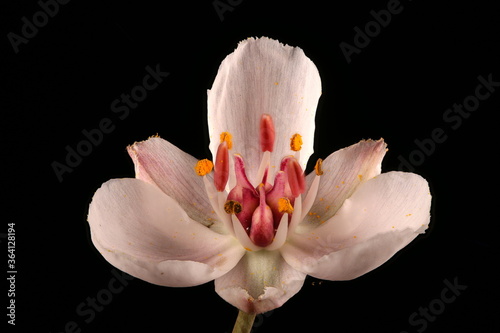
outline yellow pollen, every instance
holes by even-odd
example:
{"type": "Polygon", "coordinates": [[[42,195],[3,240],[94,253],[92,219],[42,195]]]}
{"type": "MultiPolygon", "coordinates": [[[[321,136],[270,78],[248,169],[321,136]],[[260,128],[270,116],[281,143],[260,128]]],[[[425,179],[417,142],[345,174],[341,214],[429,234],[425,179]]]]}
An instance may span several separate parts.
{"type": "Polygon", "coordinates": [[[198,161],[194,168],[196,173],[200,176],[204,176],[211,172],[213,168],[213,164],[210,160],[206,159],[204,159],[198,161]]]}
{"type": "MultiPolygon", "coordinates": [[[[316,163],[314,169],[317,175],[319,176],[323,175],[322,164],[323,160],[320,158],[319,158],[316,163]]],[[[321,200],[323,200],[322,198],[321,200]]]]}
{"type": "Polygon", "coordinates": [[[239,202],[232,200],[228,200],[224,205],[224,209],[227,214],[237,214],[241,212],[242,210],[242,206],[239,202]]]}
{"type": "Polygon", "coordinates": [[[229,150],[232,149],[232,135],[228,132],[222,132],[220,135],[220,143],[225,142],[227,143],[227,147],[229,150]]]}
{"type": "Polygon", "coordinates": [[[291,201],[287,198],[280,198],[278,201],[278,211],[281,212],[285,212],[289,214],[293,213],[294,209],[290,202],[291,201]]]}
{"type": "Polygon", "coordinates": [[[296,151],[300,151],[301,149],[302,143],[303,145],[302,136],[299,134],[297,133],[293,135],[290,140],[290,146],[291,150],[296,151]]]}

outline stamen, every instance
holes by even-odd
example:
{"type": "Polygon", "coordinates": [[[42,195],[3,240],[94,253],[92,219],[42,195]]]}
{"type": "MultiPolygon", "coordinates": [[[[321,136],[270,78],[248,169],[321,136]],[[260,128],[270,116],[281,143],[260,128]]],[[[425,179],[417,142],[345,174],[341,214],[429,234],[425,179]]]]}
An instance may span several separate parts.
{"type": "Polygon", "coordinates": [[[210,160],[206,159],[204,159],[198,161],[194,168],[196,173],[200,176],[204,176],[211,172],[213,168],[213,164],[210,160]]]}
{"type": "Polygon", "coordinates": [[[291,204],[290,199],[289,199],[285,197],[284,198],[280,198],[278,201],[278,211],[281,212],[285,212],[289,214],[292,214],[294,210],[293,206],[291,204]]]}
{"type": "Polygon", "coordinates": [[[214,178],[214,184],[218,192],[224,191],[226,185],[229,177],[229,165],[230,165],[229,161],[228,146],[226,141],[223,141],[219,146],[217,151],[215,163],[214,178]]]}
{"type": "Polygon", "coordinates": [[[261,151],[264,152],[268,151],[271,152],[273,151],[275,139],[275,129],[274,124],[272,118],[269,114],[263,114],[261,118],[260,125],[260,139],[261,151]]]}
{"type": "Polygon", "coordinates": [[[239,214],[242,210],[242,205],[238,202],[234,200],[228,200],[224,205],[224,209],[227,214],[239,214]]]}
{"type": "Polygon", "coordinates": [[[300,165],[295,158],[290,158],[287,163],[286,170],[288,177],[288,183],[290,187],[293,197],[296,197],[302,193],[304,193],[306,185],[305,178],[303,171],[300,165]]]}
{"type": "MultiPolygon", "coordinates": [[[[269,151],[265,151],[267,152],[264,152],[262,158],[261,163],[258,170],[256,179],[259,180],[263,179],[265,173],[269,173],[270,156],[270,152],[269,151]]],[[[272,176],[268,174],[268,178],[272,176]]]]}
{"type": "Polygon", "coordinates": [[[239,240],[240,244],[248,251],[258,251],[262,249],[261,247],[257,246],[252,242],[247,233],[247,232],[238,220],[235,215],[230,215],[234,232],[235,237],[239,240]]]}
{"type": "Polygon", "coordinates": [[[286,241],[289,229],[288,216],[287,214],[283,214],[283,216],[281,219],[273,240],[271,244],[265,248],[267,249],[265,250],[272,251],[281,248],[286,241]]]}
{"type": "Polygon", "coordinates": [[[222,132],[220,135],[220,142],[226,142],[229,150],[232,149],[232,135],[228,132],[222,132]]]}
{"type": "Polygon", "coordinates": [[[293,135],[290,140],[290,146],[291,150],[296,151],[300,151],[303,143],[302,138],[303,137],[299,134],[297,133],[293,135]]]}
{"type": "Polygon", "coordinates": [[[321,177],[319,175],[315,176],[311,185],[305,198],[302,203],[302,212],[303,212],[301,217],[300,220],[303,220],[312,207],[316,199],[319,187],[319,185],[321,177]]]}
{"type": "Polygon", "coordinates": [[[319,158],[316,163],[314,169],[316,173],[316,175],[320,176],[323,175],[322,164],[323,160],[320,158],[319,158]]]}
{"type": "Polygon", "coordinates": [[[227,233],[234,234],[233,228],[230,216],[224,213],[223,209],[223,205],[225,198],[225,193],[219,192],[216,190],[214,185],[210,181],[207,177],[202,177],[205,188],[207,194],[213,210],[219,218],[226,230],[221,233],[225,234],[227,233]]]}
{"type": "Polygon", "coordinates": [[[291,220],[289,224],[289,231],[290,233],[294,233],[297,227],[303,219],[304,218],[302,212],[303,212],[302,205],[302,199],[300,194],[295,200],[294,205],[294,214],[292,214],[291,220]]]}

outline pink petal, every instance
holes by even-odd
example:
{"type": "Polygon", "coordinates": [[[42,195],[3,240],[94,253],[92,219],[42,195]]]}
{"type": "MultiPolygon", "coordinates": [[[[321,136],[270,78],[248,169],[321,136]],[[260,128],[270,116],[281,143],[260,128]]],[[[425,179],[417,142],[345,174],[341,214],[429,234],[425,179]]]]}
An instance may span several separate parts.
{"type": "Polygon", "coordinates": [[[154,186],[138,179],[115,179],[104,183],[95,194],[89,209],[88,219],[94,245],[111,264],[131,275],[152,283],[167,286],[189,286],[201,284],[219,277],[233,268],[244,254],[244,250],[234,237],[227,235],[221,235],[194,221],[188,216],[176,201],[154,186]]]}
{"type": "MultiPolygon", "coordinates": [[[[381,170],[381,163],[386,151],[386,143],[381,139],[377,141],[369,140],[363,140],[358,143],[337,151],[328,156],[322,163],[323,174],[320,178],[319,189],[315,201],[308,214],[306,215],[301,227],[308,229],[314,228],[323,223],[332,217],[342,205],[345,199],[352,195],[358,186],[364,182],[380,174],[381,170]]],[[[306,177],[309,187],[316,175],[314,171],[306,177]]]]}
{"type": "MultiPolygon", "coordinates": [[[[157,186],[166,194],[175,200],[188,214],[194,220],[208,226],[218,222],[217,217],[211,205],[203,182],[203,178],[197,175],[194,170],[197,160],[192,156],[184,152],[169,142],[158,137],[152,137],[147,140],[135,143],[127,148],[128,152],[132,159],[135,166],[136,178],[157,186]]],[[[212,174],[205,176],[212,178],[212,174]]]]}
{"type": "Polygon", "coordinates": [[[235,268],[225,275],[215,280],[215,285],[216,291],[222,298],[242,311],[249,313],[262,313],[279,307],[283,304],[301,289],[306,275],[295,270],[285,262],[278,251],[269,251],[264,250],[256,252],[248,252],[241,260],[235,268]]]}
{"type": "Polygon", "coordinates": [[[345,280],[352,279],[366,273],[382,264],[426,229],[430,219],[431,197],[427,182],[421,177],[412,173],[390,172],[380,175],[359,185],[351,197],[345,200],[344,204],[331,219],[314,230],[301,234],[289,235],[289,239],[280,250],[287,263],[296,269],[318,278],[330,280],[345,280]]]}
{"type": "Polygon", "coordinates": [[[228,132],[232,133],[233,151],[242,155],[247,163],[248,177],[255,186],[260,180],[255,179],[263,153],[260,144],[260,125],[262,114],[271,115],[275,128],[274,136],[276,140],[271,158],[271,166],[278,166],[282,157],[294,153],[290,148],[290,138],[297,133],[302,135],[303,142],[300,161],[303,169],[313,150],[315,112],[321,92],[321,81],[316,67],[300,48],[283,45],[277,41],[268,38],[250,39],[239,42],[237,49],[222,62],[212,88],[208,93],[208,118],[211,153],[215,156],[221,132],[228,132]]]}

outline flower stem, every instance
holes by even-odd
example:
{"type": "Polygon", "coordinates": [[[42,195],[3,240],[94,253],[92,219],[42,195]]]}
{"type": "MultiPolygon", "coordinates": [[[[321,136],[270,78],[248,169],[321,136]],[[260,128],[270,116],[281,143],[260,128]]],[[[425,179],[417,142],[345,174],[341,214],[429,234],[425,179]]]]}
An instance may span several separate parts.
{"type": "Polygon", "coordinates": [[[240,310],[234,327],[232,333],[248,333],[251,331],[256,314],[249,314],[240,310]]]}

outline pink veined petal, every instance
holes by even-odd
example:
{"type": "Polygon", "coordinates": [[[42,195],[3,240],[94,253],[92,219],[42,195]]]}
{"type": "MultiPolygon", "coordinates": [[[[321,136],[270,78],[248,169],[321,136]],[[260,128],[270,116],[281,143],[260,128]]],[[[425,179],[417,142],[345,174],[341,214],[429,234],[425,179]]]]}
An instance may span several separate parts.
{"type": "MultiPolygon", "coordinates": [[[[345,199],[351,196],[359,185],[381,173],[381,162],[387,150],[387,144],[381,139],[376,141],[372,140],[363,140],[358,143],[337,151],[328,156],[322,163],[323,174],[320,178],[319,188],[316,199],[309,212],[305,217],[302,223],[299,227],[299,230],[309,230],[314,228],[323,223],[332,217],[342,205],[345,199]]],[[[306,177],[309,188],[316,175],[314,171],[306,177]]]]}
{"type": "Polygon", "coordinates": [[[374,269],[386,261],[415,238],[427,228],[430,218],[431,197],[427,182],[421,177],[415,174],[399,172],[391,172],[382,174],[359,185],[351,197],[345,200],[344,204],[331,219],[319,227],[303,234],[292,234],[280,251],[287,262],[296,269],[318,278],[329,280],[349,280],[364,274],[374,269]]]}
{"type": "Polygon", "coordinates": [[[225,300],[242,311],[249,313],[262,313],[279,307],[283,304],[300,290],[305,280],[306,274],[297,271],[287,264],[283,259],[278,251],[269,251],[263,250],[256,252],[247,252],[235,268],[225,275],[215,280],[215,284],[216,292],[225,300]]]}
{"type": "Polygon", "coordinates": [[[188,216],[176,201],[154,186],[138,179],[114,179],[103,184],[96,192],[90,205],[88,217],[93,243],[100,252],[111,264],[133,276],[155,284],[173,287],[198,285],[212,280],[224,274],[233,268],[244,254],[244,250],[233,236],[221,235],[194,221],[188,216]]]}
{"type": "Polygon", "coordinates": [[[321,81],[316,67],[300,48],[288,46],[268,38],[251,38],[241,42],[233,53],[229,54],[221,64],[211,90],[208,91],[208,120],[211,152],[214,157],[219,143],[219,137],[222,132],[230,132],[233,137],[233,152],[241,154],[246,160],[249,180],[256,186],[260,180],[255,179],[263,153],[260,144],[260,123],[262,114],[268,114],[272,117],[275,127],[275,140],[274,149],[271,155],[271,166],[278,166],[282,157],[294,153],[290,148],[290,138],[297,133],[302,136],[303,143],[300,158],[301,167],[305,169],[307,161],[313,150],[315,112],[321,92],[321,81]]]}
{"type": "MultiPolygon", "coordinates": [[[[217,215],[213,210],[206,192],[202,177],[196,175],[193,169],[197,162],[197,159],[181,150],[167,141],[158,137],[152,137],[147,140],[141,142],[137,142],[132,145],[127,147],[128,152],[132,159],[135,166],[136,178],[155,185],[159,188],[166,194],[174,199],[188,214],[192,219],[206,226],[210,226],[219,223],[217,215]]],[[[211,174],[205,176],[212,178],[211,174]]]]}

